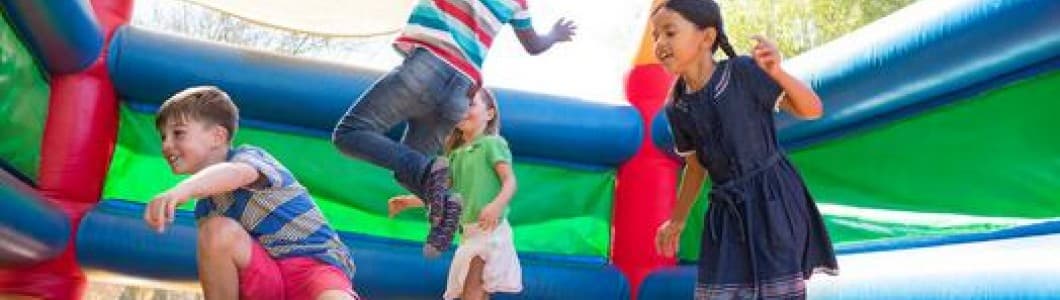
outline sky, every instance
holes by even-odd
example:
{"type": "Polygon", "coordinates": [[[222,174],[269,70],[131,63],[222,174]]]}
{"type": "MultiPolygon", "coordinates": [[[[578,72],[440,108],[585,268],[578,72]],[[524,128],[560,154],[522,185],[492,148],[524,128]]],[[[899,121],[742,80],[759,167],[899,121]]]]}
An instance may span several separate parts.
{"type": "MultiPolygon", "coordinates": [[[[486,59],[483,76],[487,86],[511,88],[573,97],[591,101],[615,103],[624,103],[624,77],[630,68],[646,19],[651,0],[530,0],[529,6],[535,27],[540,33],[548,32],[560,17],[573,20],[578,28],[573,42],[558,44],[543,54],[532,56],[525,52],[509,27],[498,36],[486,59]]],[[[339,53],[327,49],[311,56],[382,70],[390,69],[400,63],[401,58],[389,45],[394,36],[365,39],[363,47],[339,53]]],[[[156,17],[159,8],[165,8],[177,5],[188,5],[176,0],[137,0],[133,20],[156,17]]]]}
{"type": "Polygon", "coordinates": [[[587,0],[565,1],[561,0],[531,1],[530,6],[535,26],[539,32],[547,32],[558,18],[566,17],[575,21],[578,27],[577,34],[572,42],[559,44],[547,52],[537,56],[530,56],[524,51],[511,30],[507,30],[497,40],[484,67],[484,78],[488,85],[503,86],[609,102],[624,102],[624,77],[629,70],[645,24],[651,0],[587,0]]]}

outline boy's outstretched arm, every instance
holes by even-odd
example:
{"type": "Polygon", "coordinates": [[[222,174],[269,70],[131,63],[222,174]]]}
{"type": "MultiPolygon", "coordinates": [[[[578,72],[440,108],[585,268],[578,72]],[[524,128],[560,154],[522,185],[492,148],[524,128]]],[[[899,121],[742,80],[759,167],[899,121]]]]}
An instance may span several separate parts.
{"type": "Polygon", "coordinates": [[[561,18],[554,24],[552,29],[548,34],[542,35],[538,34],[534,28],[530,27],[526,29],[515,30],[516,35],[526,51],[532,55],[536,55],[544,52],[556,43],[561,42],[571,41],[577,28],[571,20],[561,18]]]}
{"type": "Polygon", "coordinates": [[[225,162],[212,165],[187,178],[172,188],[156,196],[147,206],[144,213],[144,218],[148,225],[161,233],[165,230],[166,224],[173,221],[176,207],[190,200],[218,194],[234,190],[254,183],[261,178],[260,173],[249,164],[236,162],[225,162]]]}
{"type": "Polygon", "coordinates": [[[752,53],[755,61],[784,91],[784,98],[780,103],[780,108],[801,119],[817,119],[824,113],[819,96],[807,85],[785,71],[781,66],[781,56],[773,42],[761,36],[753,36],[757,43],[752,53]]]}

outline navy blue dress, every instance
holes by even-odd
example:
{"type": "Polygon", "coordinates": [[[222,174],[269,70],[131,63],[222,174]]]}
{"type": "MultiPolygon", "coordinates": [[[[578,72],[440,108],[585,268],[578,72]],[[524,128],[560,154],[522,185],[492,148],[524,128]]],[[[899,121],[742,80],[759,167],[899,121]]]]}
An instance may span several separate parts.
{"type": "Polygon", "coordinates": [[[678,152],[689,154],[694,151],[697,159],[706,169],[713,184],[708,196],[709,204],[704,223],[695,299],[776,299],[805,298],[805,280],[818,271],[836,275],[838,269],[833,249],[822,219],[802,179],[779,146],[773,118],[776,102],[783,90],[748,57],[742,56],[718,63],[708,85],[697,91],[687,91],[684,83],[679,80],[675,86],[672,99],[665,107],[678,152]]]}

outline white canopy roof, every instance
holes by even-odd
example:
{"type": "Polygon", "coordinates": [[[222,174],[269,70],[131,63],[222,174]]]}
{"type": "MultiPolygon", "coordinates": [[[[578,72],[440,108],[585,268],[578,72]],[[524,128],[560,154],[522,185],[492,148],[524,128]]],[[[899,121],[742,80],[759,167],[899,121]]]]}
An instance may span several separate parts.
{"type": "Polygon", "coordinates": [[[240,17],[248,21],[288,30],[332,37],[368,37],[395,33],[402,29],[412,8],[413,0],[184,0],[240,17]]]}

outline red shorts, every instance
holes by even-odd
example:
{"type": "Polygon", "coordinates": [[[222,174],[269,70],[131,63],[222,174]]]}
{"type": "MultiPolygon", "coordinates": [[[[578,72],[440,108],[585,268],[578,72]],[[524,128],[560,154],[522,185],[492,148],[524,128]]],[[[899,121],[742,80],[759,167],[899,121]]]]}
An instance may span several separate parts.
{"type": "Polygon", "coordinates": [[[351,283],[344,272],[338,268],[310,257],[297,257],[275,260],[258,242],[252,243],[251,257],[247,267],[239,271],[239,279],[240,299],[282,299],[291,300],[314,299],[324,292],[330,290],[338,290],[347,292],[356,299],[360,299],[354,291],[351,283]]]}

